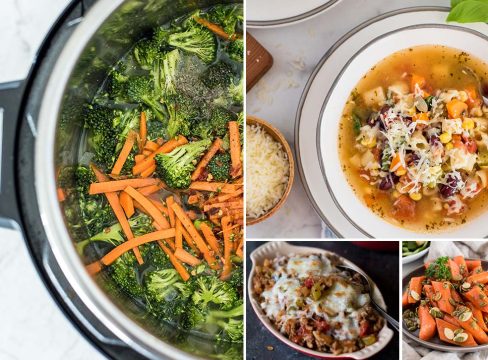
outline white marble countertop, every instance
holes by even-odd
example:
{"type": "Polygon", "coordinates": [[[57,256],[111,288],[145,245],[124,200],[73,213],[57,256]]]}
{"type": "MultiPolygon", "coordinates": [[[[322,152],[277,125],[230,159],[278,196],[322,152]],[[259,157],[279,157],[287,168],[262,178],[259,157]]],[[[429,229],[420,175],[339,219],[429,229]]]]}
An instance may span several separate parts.
{"type": "MultiPolygon", "coordinates": [[[[304,87],[314,68],[326,51],[343,35],[361,23],[379,14],[402,8],[416,6],[449,6],[450,0],[341,0],[338,4],[321,15],[298,24],[272,29],[251,29],[247,30],[274,56],[274,66],[247,95],[247,113],[265,119],[280,129],[293,149],[294,145],[294,130],[296,110],[304,87]]],[[[305,192],[298,173],[288,200],[274,216],[264,222],[248,227],[247,238],[316,238],[321,236],[321,220],[314,210],[305,192]]]]}
{"type": "MultiPolygon", "coordinates": [[[[2,309],[0,332],[0,360],[26,360],[37,359],[62,360],[103,359],[104,357],[80,334],[59,309],[44,286],[36,271],[24,242],[19,233],[11,230],[0,229],[0,240],[2,247],[0,254],[0,305],[2,309]]],[[[37,48],[54,20],[70,0],[1,0],[0,8],[0,83],[25,78],[37,48]]]]}

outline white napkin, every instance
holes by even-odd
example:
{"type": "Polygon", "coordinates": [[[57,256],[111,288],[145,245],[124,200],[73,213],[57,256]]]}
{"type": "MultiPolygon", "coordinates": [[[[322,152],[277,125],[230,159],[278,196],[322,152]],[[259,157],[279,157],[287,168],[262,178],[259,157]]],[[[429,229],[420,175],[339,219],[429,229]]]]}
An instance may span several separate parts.
{"type": "MultiPolygon", "coordinates": [[[[475,258],[488,259],[488,242],[476,241],[431,241],[430,247],[426,261],[431,261],[441,256],[446,256],[453,257],[458,255],[462,255],[466,258],[475,258]]],[[[421,346],[409,339],[404,339],[402,352],[403,360],[488,360],[488,350],[474,353],[449,353],[430,350],[421,346]]]]}

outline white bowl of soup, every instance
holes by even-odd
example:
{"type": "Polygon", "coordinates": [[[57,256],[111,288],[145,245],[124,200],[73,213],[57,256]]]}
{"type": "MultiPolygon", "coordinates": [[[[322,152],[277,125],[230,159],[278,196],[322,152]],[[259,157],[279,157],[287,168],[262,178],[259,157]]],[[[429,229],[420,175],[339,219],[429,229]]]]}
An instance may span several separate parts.
{"type": "Polygon", "coordinates": [[[480,92],[480,83],[488,82],[488,41],[482,34],[464,28],[451,26],[425,25],[392,32],[372,41],[358,52],[343,68],[325,101],[318,129],[319,152],[323,175],[336,204],[348,220],[365,234],[377,238],[422,236],[426,234],[441,237],[485,237],[488,233],[488,227],[483,226],[488,220],[488,109],[484,104],[480,92]]]}

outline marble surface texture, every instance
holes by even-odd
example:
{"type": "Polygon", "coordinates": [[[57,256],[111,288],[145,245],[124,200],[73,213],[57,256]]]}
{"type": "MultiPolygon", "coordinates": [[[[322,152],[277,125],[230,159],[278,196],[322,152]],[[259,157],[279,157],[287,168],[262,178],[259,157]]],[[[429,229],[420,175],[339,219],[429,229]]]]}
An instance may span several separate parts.
{"type": "MultiPolygon", "coordinates": [[[[297,107],[306,82],[316,65],[327,50],[343,35],[361,23],[380,14],[401,8],[417,6],[449,6],[449,0],[342,0],[324,13],[306,21],[288,26],[271,29],[247,29],[274,57],[274,66],[247,95],[247,114],[263,118],[281,130],[292,148],[294,148],[294,130],[297,107]]],[[[316,238],[321,236],[321,220],[314,210],[305,192],[296,170],[293,188],[287,201],[281,209],[268,220],[247,228],[247,238],[316,238]]]]}

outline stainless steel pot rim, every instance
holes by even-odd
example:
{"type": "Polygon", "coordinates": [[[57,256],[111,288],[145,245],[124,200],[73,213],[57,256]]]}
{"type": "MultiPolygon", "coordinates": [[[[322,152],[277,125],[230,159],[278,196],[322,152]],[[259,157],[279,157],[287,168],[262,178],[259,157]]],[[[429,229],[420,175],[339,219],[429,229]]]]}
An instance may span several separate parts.
{"type": "Polygon", "coordinates": [[[50,77],[44,96],[39,117],[38,128],[38,134],[35,147],[35,181],[36,193],[42,222],[50,245],[57,261],[70,284],[88,308],[118,337],[127,344],[149,358],[201,359],[162,341],[136,324],[108,298],[86,271],[81,259],[77,253],[65,226],[63,218],[56,195],[54,160],[54,154],[57,117],[53,120],[53,114],[59,114],[62,98],[70,76],[86,44],[109,16],[123,4],[125,0],[99,0],[88,13],[69,39],[58,60],[50,77]]]}

